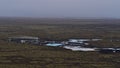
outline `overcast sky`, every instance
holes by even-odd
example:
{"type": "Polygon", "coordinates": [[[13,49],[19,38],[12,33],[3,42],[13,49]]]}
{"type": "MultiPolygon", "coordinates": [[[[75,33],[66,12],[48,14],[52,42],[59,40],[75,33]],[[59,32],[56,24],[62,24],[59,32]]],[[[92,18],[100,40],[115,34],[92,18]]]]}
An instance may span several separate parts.
{"type": "Polygon", "coordinates": [[[120,18],[120,0],[0,0],[0,16],[4,16],[5,18],[5,16],[16,17],[79,17],[77,18],[82,17],[103,17],[116,18],[120,18]]]}

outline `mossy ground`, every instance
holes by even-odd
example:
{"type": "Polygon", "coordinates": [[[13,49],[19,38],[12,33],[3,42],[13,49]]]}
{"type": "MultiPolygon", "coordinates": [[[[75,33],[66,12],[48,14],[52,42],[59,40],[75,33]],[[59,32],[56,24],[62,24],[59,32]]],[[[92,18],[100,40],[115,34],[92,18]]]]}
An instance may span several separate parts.
{"type": "MultiPolygon", "coordinates": [[[[71,24],[49,24],[27,25],[12,25],[8,24],[10,25],[0,25],[0,68],[120,68],[120,55],[119,53],[113,54],[103,54],[96,52],[75,52],[58,47],[51,47],[34,45],[22,44],[15,43],[9,42],[6,39],[11,36],[25,35],[32,36],[37,36],[41,38],[42,39],[61,40],[66,40],[70,38],[100,38],[105,39],[116,38],[120,38],[120,34],[119,29],[120,31],[119,23],[118,25],[114,25],[94,24],[71,24]]],[[[119,43],[120,42],[114,42],[104,41],[104,40],[100,42],[90,42],[96,46],[103,47],[116,47],[120,46],[119,43]]]]}

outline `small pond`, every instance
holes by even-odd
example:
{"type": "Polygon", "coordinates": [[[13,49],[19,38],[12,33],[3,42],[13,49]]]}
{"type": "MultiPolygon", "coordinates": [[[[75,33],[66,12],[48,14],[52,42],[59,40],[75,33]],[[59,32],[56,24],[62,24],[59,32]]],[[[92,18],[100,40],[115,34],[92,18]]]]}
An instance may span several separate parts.
{"type": "Polygon", "coordinates": [[[50,43],[46,44],[46,46],[62,46],[64,44],[56,43],[50,43]]]}

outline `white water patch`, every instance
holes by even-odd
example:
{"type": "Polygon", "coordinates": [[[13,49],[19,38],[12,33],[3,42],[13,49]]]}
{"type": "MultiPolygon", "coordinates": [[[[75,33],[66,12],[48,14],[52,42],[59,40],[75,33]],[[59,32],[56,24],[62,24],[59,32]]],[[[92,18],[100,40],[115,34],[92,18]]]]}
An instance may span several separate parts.
{"type": "Polygon", "coordinates": [[[72,50],[73,51],[96,51],[96,48],[86,48],[78,46],[64,46],[63,48],[72,50]]]}

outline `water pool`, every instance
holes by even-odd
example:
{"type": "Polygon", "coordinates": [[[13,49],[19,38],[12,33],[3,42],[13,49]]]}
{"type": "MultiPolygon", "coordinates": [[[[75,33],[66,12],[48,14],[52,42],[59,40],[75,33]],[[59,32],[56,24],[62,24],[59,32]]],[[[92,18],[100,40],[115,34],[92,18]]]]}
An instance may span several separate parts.
{"type": "Polygon", "coordinates": [[[50,43],[45,45],[49,46],[62,46],[62,44],[56,43],[50,43]]]}

